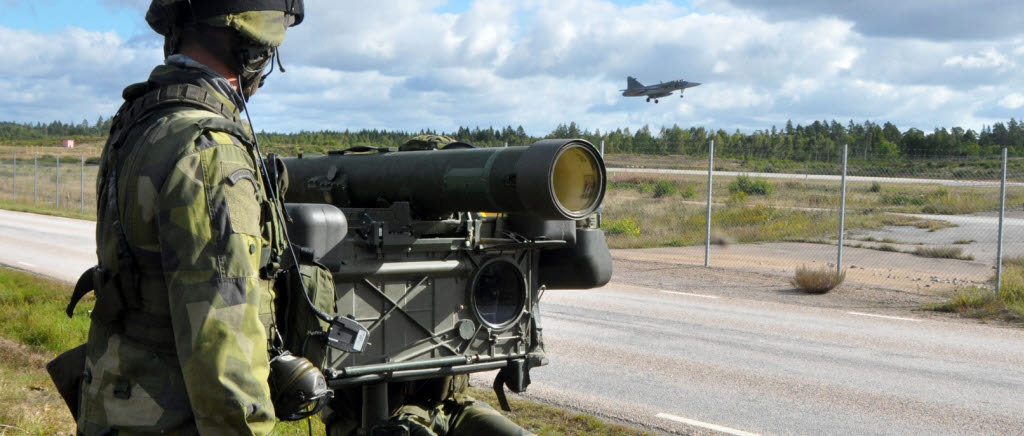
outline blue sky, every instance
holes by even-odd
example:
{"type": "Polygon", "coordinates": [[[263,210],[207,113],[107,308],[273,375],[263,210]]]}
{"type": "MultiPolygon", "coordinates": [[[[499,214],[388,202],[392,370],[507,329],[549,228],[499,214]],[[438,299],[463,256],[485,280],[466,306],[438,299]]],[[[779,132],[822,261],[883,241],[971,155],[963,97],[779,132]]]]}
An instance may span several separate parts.
{"type": "MultiPolygon", "coordinates": [[[[892,121],[904,129],[962,126],[974,129],[1024,113],[1024,76],[1018,73],[1024,60],[1024,8],[1011,1],[976,0],[823,2],[808,0],[695,0],[688,2],[629,0],[457,0],[401,0],[353,1],[307,0],[308,20],[290,31],[281,51],[288,73],[274,76],[251,101],[256,127],[280,131],[371,128],[452,130],[460,126],[522,126],[532,134],[545,134],[558,124],[574,121],[585,128],[606,130],[623,127],[693,125],[744,131],[824,119],[892,121]],[[620,96],[627,74],[649,83],[681,78],[705,84],[687,91],[684,99],[669,96],[656,104],[620,96]]],[[[147,0],[0,0],[0,111],[0,121],[76,121],[110,115],[119,104],[119,89],[141,79],[161,59],[160,40],[142,20],[147,0]]]]}

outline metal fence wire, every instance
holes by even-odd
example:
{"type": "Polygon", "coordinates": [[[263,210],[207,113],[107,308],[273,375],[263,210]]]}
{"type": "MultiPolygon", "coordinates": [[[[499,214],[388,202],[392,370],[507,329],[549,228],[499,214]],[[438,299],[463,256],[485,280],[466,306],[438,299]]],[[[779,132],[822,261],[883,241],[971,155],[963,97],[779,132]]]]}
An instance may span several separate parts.
{"type": "Polygon", "coordinates": [[[676,156],[632,166],[631,156],[609,156],[610,180],[603,221],[610,245],[628,252],[628,257],[666,263],[732,268],[790,276],[800,267],[844,271],[848,280],[875,286],[931,292],[966,286],[993,287],[998,266],[1024,256],[1024,160],[1020,159],[926,159],[892,162],[858,160],[852,155],[844,162],[842,153],[826,162],[786,162],[715,157],[710,143],[708,155],[699,158],[676,156]],[[1005,201],[1001,201],[1000,188],[1003,175],[1007,177],[1005,201]]]}
{"type": "Polygon", "coordinates": [[[57,155],[25,154],[12,153],[9,157],[0,160],[0,200],[25,207],[30,206],[41,211],[49,209],[68,212],[76,212],[83,215],[96,209],[95,181],[98,170],[98,164],[88,162],[86,155],[57,155]]]}
{"type": "MultiPolygon", "coordinates": [[[[755,156],[715,156],[713,142],[698,156],[608,155],[609,185],[601,220],[614,254],[663,263],[731,268],[790,276],[800,267],[845,270],[848,280],[885,287],[932,292],[960,286],[992,287],[1003,263],[1024,263],[1024,158],[986,159],[931,158],[880,162],[849,154],[845,166],[842,154],[829,155],[827,161],[775,161],[755,156]],[[1006,177],[1005,195],[1001,195],[1001,180],[1006,177]]],[[[12,154],[0,159],[0,201],[90,216],[95,210],[96,159],[74,154],[12,154]]]]}

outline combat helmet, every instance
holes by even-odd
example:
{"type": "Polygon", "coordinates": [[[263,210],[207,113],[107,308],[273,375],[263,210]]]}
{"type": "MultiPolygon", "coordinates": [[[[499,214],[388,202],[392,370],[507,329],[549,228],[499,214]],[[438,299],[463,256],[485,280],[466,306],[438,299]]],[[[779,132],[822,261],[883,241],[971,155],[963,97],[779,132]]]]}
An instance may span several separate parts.
{"type": "Polygon", "coordinates": [[[238,37],[226,58],[235,63],[234,67],[241,73],[243,84],[243,93],[247,99],[262,83],[267,74],[263,73],[267,66],[272,64],[277,55],[277,48],[282,43],[286,28],[300,24],[304,17],[303,0],[152,0],[145,18],[152,29],[165,37],[164,51],[165,57],[174,54],[180,49],[181,35],[184,30],[190,28],[200,31],[210,28],[231,28],[238,37]]]}

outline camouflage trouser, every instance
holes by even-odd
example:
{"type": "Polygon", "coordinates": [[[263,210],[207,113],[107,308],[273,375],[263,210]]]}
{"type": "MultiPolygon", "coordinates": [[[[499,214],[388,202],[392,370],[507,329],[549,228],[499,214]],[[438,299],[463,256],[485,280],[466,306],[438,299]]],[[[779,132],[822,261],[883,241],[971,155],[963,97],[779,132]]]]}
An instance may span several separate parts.
{"type": "Polygon", "coordinates": [[[485,403],[472,400],[468,398],[462,401],[452,399],[444,402],[433,410],[427,410],[415,405],[406,405],[399,409],[392,421],[409,429],[410,436],[463,436],[478,435],[515,436],[532,435],[485,403]]]}
{"type": "MultiPolygon", "coordinates": [[[[401,434],[406,432],[410,436],[473,436],[477,435],[500,436],[523,436],[532,434],[519,426],[485,403],[477,401],[461,393],[451,395],[433,407],[411,404],[402,405],[392,415],[386,426],[391,430],[405,430],[397,433],[386,434],[401,434]]],[[[360,424],[358,410],[339,410],[335,412],[327,412],[334,418],[327,423],[327,435],[332,436],[357,436],[360,424]]],[[[366,435],[372,434],[370,429],[366,429],[366,435]]]]}

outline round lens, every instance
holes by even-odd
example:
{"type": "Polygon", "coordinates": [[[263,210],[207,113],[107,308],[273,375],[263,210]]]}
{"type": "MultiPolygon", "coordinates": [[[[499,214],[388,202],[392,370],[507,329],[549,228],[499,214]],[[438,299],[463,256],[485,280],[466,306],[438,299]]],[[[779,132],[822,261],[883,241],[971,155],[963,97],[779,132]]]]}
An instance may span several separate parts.
{"type": "Polygon", "coordinates": [[[552,176],[552,185],[557,201],[570,212],[576,214],[583,213],[595,207],[596,203],[600,200],[602,179],[600,169],[595,158],[586,148],[577,145],[566,148],[557,158],[552,176]]]}
{"type": "Polygon", "coordinates": [[[514,323],[522,312],[525,305],[526,295],[526,288],[523,274],[515,264],[504,260],[497,260],[486,264],[482,267],[472,282],[471,296],[474,309],[481,322],[492,328],[501,328],[506,327],[514,323]]]}

